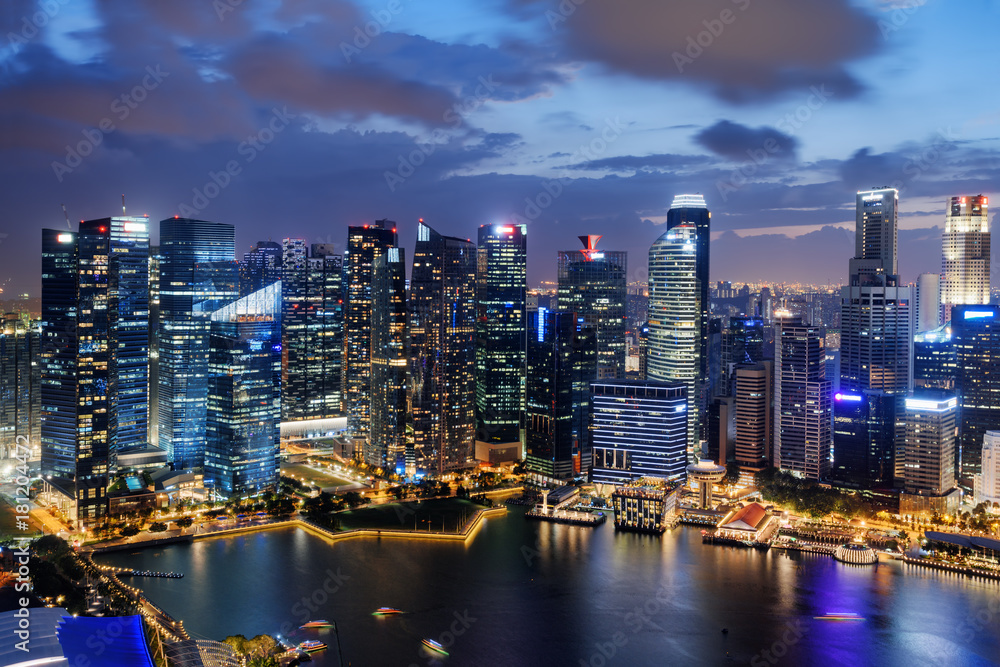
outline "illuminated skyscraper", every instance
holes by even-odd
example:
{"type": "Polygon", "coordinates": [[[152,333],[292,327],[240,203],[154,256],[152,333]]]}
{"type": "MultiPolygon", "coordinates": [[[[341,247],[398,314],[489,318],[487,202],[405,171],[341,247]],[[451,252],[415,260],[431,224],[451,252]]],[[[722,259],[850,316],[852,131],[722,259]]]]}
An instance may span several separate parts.
{"type": "Polygon", "coordinates": [[[944,307],[945,320],[951,319],[951,307],[961,304],[988,304],[990,300],[990,274],[991,252],[987,196],[951,196],[948,206],[943,237],[941,284],[941,301],[944,307]]]}
{"type": "Polygon", "coordinates": [[[347,426],[350,433],[359,437],[367,436],[370,427],[372,316],[372,280],[374,260],[389,248],[397,245],[396,223],[388,220],[377,220],[373,225],[349,226],[347,248],[344,255],[344,315],[343,394],[344,408],[348,418],[347,426]]]}
{"type": "Polygon", "coordinates": [[[990,430],[1000,430],[1000,307],[992,305],[957,305],[952,308],[952,339],[955,349],[955,391],[958,395],[960,410],[960,435],[958,453],[959,466],[956,471],[963,486],[971,490],[973,476],[980,472],[982,444],[985,433],[990,430]]]}
{"type": "Polygon", "coordinates": [[[234,226],[228,224],[181,218],[169,218],[160,222],[159,422],[159,446],[166,450],[176,470],[204,466],[206,436],[211,314],[238,298],[238,268],[235,258],[234,226]]]}
{"type": "Polygon", "coordinates": [[[26,446],[33,459],[40,450],[39,430],[40,416],[40,324],[38,320],[32,320],[27,313],[7,313],[0,322],[0,460],[24,455],[26,446]],[[23,448],[18,452],[18,442],[23,448]]]}
{"type": "Polygon", "coordinates": [[[527,372],[525,442],[527,469],[546,479],[566,480],[589,473],[592,461],[589,427],[590,384],[596,379],[598,349],[595,329],[584,324],[583,318],[572,312],[553,312],[541,308],[528,314],[527,372]]]}
{"type": "Polygon", "coordinates": [[[408,445],[406,435],[408,340],[405,258],[403,249],[392,247],[374,257],[372,271],[370,433],[364,452],[365,462],[391,473],[412,475],[415,471],[415,463],[412,445],[408,445]]]}
{"type": "Polygon", "coordinates": [[[466,465],[472,457],[475,438],[475,401],[476,247],[470,240],[444,236],[419,221],[410,284],[410,371],[409,375],[410,409],[417,469],[435,472],[466,465]]]}
{"type": "Polygon", "coordinates": [[[282,245],[272,241],[259,241],[249,252],[245,253],[239,264],[240,296],[244,297],[269,285],[281,279],[282,263],[282,245]]]}
{"type": "Polygon", "coordinates": [[[342,257],[334,252],[331,244],[312,244],[310,257],[305,255],[305,243],[300,239],[284,239],[286,265],[282,266],[282,420],[289,421],[329,418],[340,415],[342,410],[343,300],[342,279],[342,257]]]}
{"type": "Polygon", "coordinates": [[[832,449],[831,414],[831,383],[826,379],[824,342],[818,328],[803,324],[799,317],[778,317],[776,327],[775,356],[774,424],[775,430],[774,465],[808,479],[820,480],[829,477],[832,449]]]}
{"type": "MultiPolygon", "coordinates": [[[[905,494],[913,494],[926,497],[929,501],[927,509],[957,509],[959,496],[955,488],[955,437],[958,407],[958,402],[954,395],[940,390],[927,390],[905,399],[905,428],[903,477],[905,494]],[[949,494],[953,500],[950,507],[946,498],[949,494]]],[[[903,503],[909,502],[904,494],[903,503]]],[[[901,511],[905,509],[901,503],[901,511]]]]}
{"type": "Polygon", "coordinates": [[[53,478],[45,491],[55,490],[75,501],[75,520],[89,526],[108,515],[107,486],[117,453],[145,446],[148,432],[148,222],[147,218],[115,217],[80,222],[78,234],[43,229],[43,256],[41,408],[42,473],[53,478]]]}
{"type": "Polygon", "coordinates": [[[764,361],[752,366],[738,366],[734,372],[735,398],[735,424],[736,432],[735,461],[752,476],[770,465],[772,458],[774,431],[773,426],[773,386],[774,379],[773,362],[764,361]]]}
{"type": "Polygon", "coordinates": [[[526,225],[481,225],[478,234],[477,261],[476,369],[476,439],[493,445],[521,441],[521,417],[524,406],[526,331],[526,225]]]}
{"type": "Polygon", "coordinates": [[[764,339],[764,321],[757,317],[731,317],[728,326],[722,333],[721,342],[721,370],[722,374],[720,390],[716,394],[724,396],[735,396],[736,369],[740,366],[752,366],[763,361],[764,339]]]}
{"type": "Polygon", "coordinates": [[[922,273],[918,276],[914,297],[916,304],[916,317],[915,334],[937,328],[941,321],[941,275],[934,273],[922,273]]]}
{"type": "Polygon", "coordinates": [[[685,222],[667,230],[652,246],[649,255],[649,285],[647,375],[648,379],[669,382],[682,382],[687,388],[688,406],[687,413],[689,446],[697,447],[702,434],[701,426],[705,383],[701,368],[708,334],[702,335],[703,323],[702,291],[698,281],[697,230],[694,222],[685,222]]]}
{"type": "Polygon", "coordinates": [[[579,236],[585,246],[583,250],[560,251],[558,255],[558,307],[559,311],[574,312],[583,319],[583,323],[595,330],[598,344],[598,378],[625,378],[627,277],[627,253],[623,251],[604,251],[596,248],[600,235],[579,236]]]}
{"type": "Polygon", "coordinates": [[[207,432],[204,471],[206,485],[225,497],[255,495],[277,486],[281,412],[281,283],[277,282],[225,306],[211,314],[210,355],[208,370],[207,432]]]}

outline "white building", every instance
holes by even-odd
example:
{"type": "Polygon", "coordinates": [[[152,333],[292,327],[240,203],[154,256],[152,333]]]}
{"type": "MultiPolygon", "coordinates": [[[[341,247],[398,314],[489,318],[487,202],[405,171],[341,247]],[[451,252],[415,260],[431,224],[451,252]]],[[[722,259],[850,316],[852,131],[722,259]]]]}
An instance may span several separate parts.
{"type": "Polygon", "coordinates": [[[951,197],[948,205],[943,236],[941,299],[945,313],[945,320],[950,319],[951,306],[963,304],[988,304],[990,300],[990,236],[988,214],[988,198],[984,195],[951,197]]]}
{"type": "Polygon", "coordinates": [[[1000,431],[987,431],[984,437],[982,451],[981,473],[977,475],[975,493],[975,500],[977,504],[983,502],[1000,503],[1000,431]]]}

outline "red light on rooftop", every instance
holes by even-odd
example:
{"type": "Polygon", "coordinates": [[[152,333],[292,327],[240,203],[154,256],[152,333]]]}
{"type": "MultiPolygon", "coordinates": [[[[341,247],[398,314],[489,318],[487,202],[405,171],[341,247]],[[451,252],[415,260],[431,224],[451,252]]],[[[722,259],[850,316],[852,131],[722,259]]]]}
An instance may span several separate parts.
{"type": "Polygon", "coordinates": [[[425,222],[424,221],[424,219],[422,218],[420,218],[417,220],[421,223],[425,222]]]}
{"type": "Polygon", "coordinates": [[[100,232],[104,232],[106,231],[106,227],[102,226],[100,226],[99,229],[100,232]]]}
{"type": "Polygon", "coordinates": [[[393,227],[395,228],[392,228],[392,230],[395,234],[397,232],[397,228],[393,227]]]}
{"type": "Polygon", "coordinates": [[[174,219],[179,219],[179,217],[180,216],[176,215],[175,214],[174,219]]]}

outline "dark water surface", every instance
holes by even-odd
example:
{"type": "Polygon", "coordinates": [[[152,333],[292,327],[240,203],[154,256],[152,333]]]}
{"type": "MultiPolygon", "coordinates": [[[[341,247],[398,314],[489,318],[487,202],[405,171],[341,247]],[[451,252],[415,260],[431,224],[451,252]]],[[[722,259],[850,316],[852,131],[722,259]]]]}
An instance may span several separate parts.
{"type": "Polygon", "coordinates": [[[195,638],[221,639],[232,634],[282,633],[297,641],[316,637],[331,644],[312,664],[337,665],[336,640],[331,630],[297,630],[308,619],[326,619],[338,622],[345,665],[626,665],[1000,665],[1000,585],[892,562],[867,567],[843,565],[828,557],[747,550],[702,544],[699,529],[682,526],[660,537],[618,533],[610,523],[594,529],[525,521],[522,508],[512,508],[508,517],[489,520],[467,545],[425,541],[357,539],[334,543],[293,528],[97,557],[101,563],[186,574],[183,579],[135,579],[152,600],[180,619],[195,638]],[[422,638],[437,639],[447,646],[451,656],[439,660],[428,657],[419,646],[422,638]],[[862,622],[814,620],[814,616],[849,611],[865,617],[862,622]],[[377,618],[370,613],[382,605],[408,611],[404,616],[377,618]]]}

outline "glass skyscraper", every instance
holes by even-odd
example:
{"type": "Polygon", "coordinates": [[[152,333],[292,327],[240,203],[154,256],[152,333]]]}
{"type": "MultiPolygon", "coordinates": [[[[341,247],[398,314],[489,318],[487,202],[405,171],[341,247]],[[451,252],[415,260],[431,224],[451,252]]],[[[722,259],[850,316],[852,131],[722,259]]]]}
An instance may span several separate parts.
{"type": "Polygon", "coordinates": [[[300,239],[284,239],[286,263],[283,268],[282,289],[282,414],[285,421],[324,419],[342,414],[343,302],[343,274],[342,257],[333,250],[332,244],[312,244],[310,257],[305,254],[305,243],[300,239]]]}
{"type": "Polygon", "coordinates": [[[24,449],[18,455],[18,443],[29,449],[31,458],[35,458],[40,451],[40,341],[41,332],[39,320],[32,320],[27,313],[7,313],[0,325],[0,459],[6,459],[19,455],[23,456],[24,449]]]}
{"type": "Polygon", "coordinates": [[[560,251],[558,255],[558,307],[560,311],[575,312],[585,325],[595,329],[598,348],[598,378],[625,378],[627,279],[627,253],[623,251],[604,251],[596,248],[600,235],[579,236],[584,245],[584,250],[560,251]]]}
{"type": "Polygon", "coordinates": [[[371,393],[372,299],[372,278],[375,259],[397,244],[396,224],[388,220],[377,220],[373,225],[349,226],[347,247],[344,257],[344,331],[343,376],[342,384],[344,408],[347,414],[349,432],[356,437],[365,437],[369,434],[371,393]]]}
{"type": "Polygon", "coordinates": [[[649,285],[647,371],[648,379],[669,382],[682,382],[687,388],[688,407],[687,412],[689,445],[696,448],[702,436],[702,396],[705,384],[702,372],[702,362],[706,357],[707,330],[702,336],[703,322],[702,292],[698,278],[697,228],[694,222],[685,222],[667,230],[649,249],[649,285]]]}
{"type": "Polygon", "coordinates": [[[466,465],[472,458],[475,435],[475,407],[476,247],[470,240],[444,236],[419,221],[410,284],[410,313],[409,330],[410,342],[409,403],[417,470],[440,473],[447,469],[466,465]]]}
{"type": "Polygon", "coordinates": [[[229,224],[181,218],[170,218],[160,222],[160,258],[159,389],[159,446],[165,449],[176,470],[204,466],[208,391],[208,370],[212,313],[238,299],[238,273],[235,258],[234,227],[229,224]]]}
{"type": "Polygon", "coordinates": [[[371,300],[371,345],[370,434],[364,450],[365,462],[388,473],[411,476],[416,471],[412,445],[406,441],[408,341],[405,258],[404,249],[392,247],[377,255],[373,260],[371,300]]]}
{"type": "Polygon", "coordinates": [[[204,473],[207,486],[223,497],[256,495],[277,486],[281,398],[281,283],[277,282],[221,308],[210,315],[210,352],[208,368],[206,447],[204,457],[204,473]]]}
{"type": "Polygon", "coordinates": [[[686,478],[687,455],[687,417],[686,384],[651,381],[614,380],[593,382],[591,388],[593,482],[620,484],[641,478],[648,477],[682,481],[686,478]]]}
{"type": "Polygon", "coordinates": [[[566,480],[589,473],[592,462],[589,427],[589,389],[597,374],[598,350],[596,331],[585,324],[584,318],[572,312],[552,312],[543,308],[528,313],[527,374],[525,429],[526,468],[546,479],[566,480]]]}
{"type": "Polygon", "coordinates": [[[989,229],[988,198],[982,195],[974,196],[953,196],[949,200],[942,241],[941,302],[944,306],[946,322],[949,318],[952,306],[963,304],[986,304],[990,303],[991,237],[989,229]]]}
{"type": "Polygon", "coordinates": [[[960,410],[960,432],[957,473],[963,486],[971,490],[973,475],[980,473],[982,444],[986,431],[1000,430],[1000,307],[993,305],[957,305],[952,308],[952,338],[955,348],[955,391],[958,395],[960,410]]]}
{"type": "Polygon", "coordinates": [[[259,241],[249,252],[245,253],[239,263],[240,296],[244,297],[280,280],[282,276],[282,245],[272,241],[259,241]]]}
{"type": "Polygon", "coordinates": [[[725,396],[735,396],[735,371],[740,366],[752,366],[763,361],[764,339],[764,322],[761,318],[753,317],[731,317],[728,326],[722,333],[721,340],[721,391],[716,393],[725,396]]]}
{"type": "Polygon", "coordinates": [[[524,406],[526,333],[526,225],[481,225],[478,234],[477,262],[476,369],[476,439],[488,443],[507,443],[520,441],[521,417],[524,406]]]}

